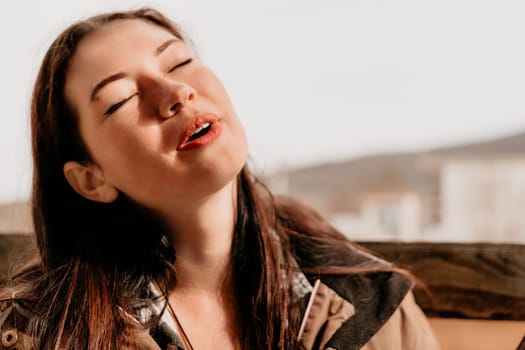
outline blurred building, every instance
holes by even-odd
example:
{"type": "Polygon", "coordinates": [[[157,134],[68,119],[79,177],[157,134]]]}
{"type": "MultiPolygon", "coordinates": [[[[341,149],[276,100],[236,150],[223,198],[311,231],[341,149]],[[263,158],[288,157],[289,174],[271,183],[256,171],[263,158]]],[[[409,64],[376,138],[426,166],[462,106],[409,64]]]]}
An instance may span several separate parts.
{"type": "Polygon", "coordinates": [[[309,203],[327,217],[341,231],[356,240],[383,240],[387,239],[410,240],[525,242],[525,133],[505,138],[486,142],[413,153],[387,154],[281,172],[269,178],[270,187],[275,191],[299,197],[309,203]]]}
{"type": "Polygon", "coordinates": [[[443,165],[441,173],[441,204],[442,210],[443,238],[451,241],[464,238],[471,240],[498,241],[525,241],[525,157],[515,158],[506,158],[497,157],[486,159],[460,159],[447,162],[443,165]]]}
{"type": "Polygon", "coordinates": [[[337,213],[329,216],[332,223],[333,224],[348,235],[354,237],[359,237],[366,231],[366,239],[371,240],[381,240],[387,237],[396,239],[419,238],[422,230],[422,208],[420,196],[415,193],[406,191],[408,192],[381,192],[375,193],[371,192],[364,195],[359,199],[359,210],[355,213],[348,212],[344,213],[337,213]]]}

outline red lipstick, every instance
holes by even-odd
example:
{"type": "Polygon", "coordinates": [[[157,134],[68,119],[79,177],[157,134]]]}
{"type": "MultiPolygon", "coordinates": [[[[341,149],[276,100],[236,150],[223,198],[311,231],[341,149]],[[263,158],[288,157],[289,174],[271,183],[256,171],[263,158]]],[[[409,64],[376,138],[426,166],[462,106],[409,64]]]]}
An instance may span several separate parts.
{"type": "Polygon", "coordinates": [[[187,150],[205,146],[211,143],[220,135],[221,127],[218,117],[213,114],[208,114],[200,116],[193,119],[189,126],[187,126],[183,133],[181,138],[177,147],[177,151],[187,150]]]}

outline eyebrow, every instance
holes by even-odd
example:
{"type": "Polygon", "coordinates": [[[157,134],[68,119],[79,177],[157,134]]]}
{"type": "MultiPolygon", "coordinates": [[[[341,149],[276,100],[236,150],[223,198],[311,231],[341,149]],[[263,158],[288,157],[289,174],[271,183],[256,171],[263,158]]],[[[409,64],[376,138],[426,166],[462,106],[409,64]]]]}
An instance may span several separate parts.
{"type": "Polygon", "coordinates": [[[181,40],[177,38],[173,38],[168,40],[159,46],[155,51],[155,55],[157,56],[159,55],[168,48],[171,44],[181,41],[181,40]]]}
{"type": "MultiPolygon", "coordinates": [[[[129,75],[123,72],[118,72],[120,73],[113,74],[103,79],[103,80],[96,84],[92,91],[90,99],[91,103],[95,98],[97,93],[104,87],[108,84],[114,81],[125,78],[129,75]]],[[[160,46],[155,49],[155,56],[159,55],[164,51],[172,44],[182,40],[175,38],[174,39],[170,39],[161,44],[160,46]]]]}
{"type": "Polygon", "coordinates": [[[117,73],[109,76],[105,78],[97,84],[95,86],[92,91],[90,101],[92,102],[95,98],[96,94],[105,86],[110,83],[116,80],[122,79],[128,76],[128,74],[121,72],[117,73]]]}

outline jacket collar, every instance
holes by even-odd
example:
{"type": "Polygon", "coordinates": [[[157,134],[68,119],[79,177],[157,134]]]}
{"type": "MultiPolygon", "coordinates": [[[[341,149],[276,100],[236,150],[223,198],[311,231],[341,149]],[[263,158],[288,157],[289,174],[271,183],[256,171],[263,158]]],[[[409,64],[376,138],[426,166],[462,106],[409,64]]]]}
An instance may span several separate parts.
{"type": "Polygon", "coordinates": [[[312,344],[313,349],[327,347],[337,349],[360,349],[370,340],[392,315],[399,306],[413,285],[413,280],[393,269],[393,265],[349,244],[348,250],[340,256],[340,266],[354,267],[357,272],[344,274],[306,274],[307,279],[314,285],[320,284],[309,296],[312,307],[306,309],[303,320],[304,328],[302,341],[306,344],[312,344]],[[307,324],[316,325],[324,321],[324,327],[306,337],[307,324]],[[323,309],[314,305],[325,305],[323,309]]]}
{"type": "Polygon", "coordinates": [[[361,274],[354,274],[334,276],[323,276],[315,282],[303,319],[299,335],[299,341],[307,349],[321,349],[328,348],[354,350],[361,349],[374,335],[394,313],[414,283],[403,275],[393,272],[378,271],[361,274]]]}
{"type": "MultiPolygon", "coordinates": [[[[367,343],[391,316],[398,307],[414,283],[405,276],[396,272],[384,270],[392,267],[389,263],[354,248],[351,248],[348,256],[344,257],[346,266],[370,266],[377,269],[363,273],[328,275],[306,275],[298,268],[292,277],[292,288],[297,298],[303,301],[303,305],[307,304],[298,336],[300,341],[306,349],[317,349],[325,346],[340,349],[357,350],[367,343]]],[[[165,311],[165,300],[152,284],[151,291],[156,301],[138,310],[137,315],[143,325],[155,316],[160,317],[159,323],[151,331],[161,335],[169,344],[174,344],[177,349],[184,349],[180,335],[169,313],[165,311]]]]}
{"type": "Polygon", "coordinates": [[[332,289],[318,279],[315,283],[302,321],[298,335],[298,339],[301,345],[307,350],[318,348],[323,348],[327,342],[341,326],[345,322],[354,315],[355,309],[353,305],[333,291],[332,289]]]}

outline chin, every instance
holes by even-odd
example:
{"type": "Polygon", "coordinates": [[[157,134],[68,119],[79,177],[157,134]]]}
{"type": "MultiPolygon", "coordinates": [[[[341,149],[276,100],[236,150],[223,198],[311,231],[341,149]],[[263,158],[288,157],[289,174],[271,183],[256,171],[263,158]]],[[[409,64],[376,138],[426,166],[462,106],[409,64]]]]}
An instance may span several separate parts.
{"type": "Polygon", "coordinates": [[[235,182],[239,174],[245,165],[246,163],[246,159],[235,159],[227,158],[214,163],[212,166],[208,166],[200,170],[198,175],[194,173],[195,177],[193,177],[192,182],[194,183],[193,188],[197,187],[202,190],[204,195],[209,195],[220,191],[235,182]]]}

